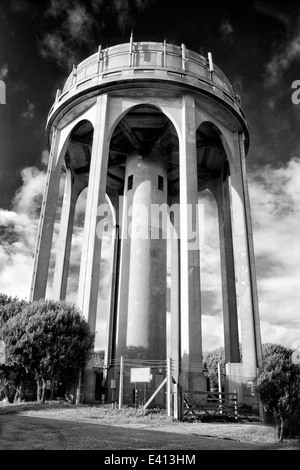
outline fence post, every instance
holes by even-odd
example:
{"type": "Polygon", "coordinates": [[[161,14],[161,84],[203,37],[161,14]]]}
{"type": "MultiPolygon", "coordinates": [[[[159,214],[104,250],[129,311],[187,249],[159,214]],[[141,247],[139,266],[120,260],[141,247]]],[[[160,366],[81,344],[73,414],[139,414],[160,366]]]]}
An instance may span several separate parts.
{"type": "Polygon", "coordinates": [[[179,402],[178,388],[178,384],[177,381],[174,385],[173,383],[173,415],[174,419],[178,420],[179,418],[179,406],[178,408],[179,402]]]}
{"type": "Polygon", "coordinates": [[[82,372],[80,369],[78,377],[78,381],[76,393],[76,402],[75,400],[76,405],[80,404],[81,394],[81,389],[82,379],[81,374],[82,376],[82,372]]]}
{"type": "Polygon", "coordinates": [[[221,415],[223,412],[222,394],[222,390],[221,375],[221,366],[219,361],[218,364],[218,382],[219,400],[219,410],[221,415]]]}
{"type": "Polygon", "coordinates": [[[167,359],[167,412],[168,416],[171,416],[172,410],[171,411],[172,389],[172,384],[171,365],[171,359],[169,356],[167,359]]]}
{"type": "Polygon", "coordinates": [[[123,403],[123,376],[124,362],[124,358],[122,355],[120,358],[120,373],[119,390],[119,411],[122,407],[123,403]]]}
{"type": "Polygon", "coordinates": [[[237,390],[234,390],[234,405],[235,419],[238,420],[238,414],[237,399],[237,390]]]}

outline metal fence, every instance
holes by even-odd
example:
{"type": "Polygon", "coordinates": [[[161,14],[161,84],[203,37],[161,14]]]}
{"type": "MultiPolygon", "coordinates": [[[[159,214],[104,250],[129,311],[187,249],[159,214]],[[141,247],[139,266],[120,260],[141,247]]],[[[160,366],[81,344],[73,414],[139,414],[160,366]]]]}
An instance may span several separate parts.
{"type": "Polygon", "coordinates": [[[123,356],[118,360],[111,362],[108,384],[109,386],[109,401],[117,403],[120,410],[124,405],[147,408],[151,407],[167,409],[169,414],[171,413],[173,391],[172,382],[172,359],[162,360],[144,360],[124,358],[123,356]]]}
{"type": "Polygon", "coordinates": [[[226,421],[238,420],[238,416],[237,393],[235,392],[230,393],[220,392],[210,392],[196,391],[192,392],[186,391],[182,391],[182,419],[188,421],[188,420],[209,421],[222,419],[226,421]]]}

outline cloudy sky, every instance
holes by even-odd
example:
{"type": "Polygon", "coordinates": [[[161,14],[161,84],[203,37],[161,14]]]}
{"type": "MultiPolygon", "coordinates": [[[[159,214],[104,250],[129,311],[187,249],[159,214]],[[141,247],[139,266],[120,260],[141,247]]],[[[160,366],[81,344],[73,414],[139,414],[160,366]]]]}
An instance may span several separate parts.
{"type": "MultiPolygon", "coordinates": [[[[93,0],[88,2],[72,0],[43,0],[38,2],[22,0],[2,0],[0,4],[0,77],[6,84],[7,93],[6,104],[0,106],[0,291],[28,299],[37,226],[48,155],[44,143],[44,128],[48,112],[54,100],[57,88],[61,88],[73,65],[97,51],[99,43],[104,47],[127,42],[133,28],[135,41],[164,41],[176,44],[185,43],[187,47],[206,56],[208,52],[212,52],[214,61],[229,78],[236,92],[241,96],[243,109],[248,119],[250,131],[250,148],[247,158],[247,163],[253,222],[262,336],[263,342],[276,342],[291,348],[300,337],[300,106],[292,103],[292,83],[300,78],[300,7],[297,1],[243,1],[238,8],[236,2],[217,0],[213,3],[190,0],[93,0]]],[[[203,320],[205,349],[211,349],[222,344],[219,262],[214,248],[218,241],[209,235],[213,231],[213,206],[206,204],[207,222],[202,264],[205,313],[203,320]]],[[[80,246],[82,216],[80,210],[77,215],[77,228],[74,238],[74,246],[80,246]]],[[[104,282],[102,296],[105,301],[109,294],[104,282]]],[[[70,285],[76,289],[76,274],[70,285]]]]}

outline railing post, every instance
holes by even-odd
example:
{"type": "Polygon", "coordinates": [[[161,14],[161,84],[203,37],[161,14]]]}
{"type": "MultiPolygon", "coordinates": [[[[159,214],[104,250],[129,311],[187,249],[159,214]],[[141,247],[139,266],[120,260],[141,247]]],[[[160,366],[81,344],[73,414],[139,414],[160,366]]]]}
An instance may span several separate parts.
{"type": "Polygon", "coordinates": [[[133,32],[132,30],[130,38],[129,51],[129,67],[132,67],[132,61],[133,45],[133,32]]]}
{"type": "Polygon", "coordinates": [[[76,82],[77,66],[74,64],[73,63],[73,67],[72,74],[73,72],[72,80],[72,84],[73,86],[76,82]]]}
{"type": "Polygon", "coordinates": [[[182,70],[185,71],[185,70],[186,66],[185,68],[186,54],[186,48],[185,44],[183,44],[181,45],[182,57],[182,70]]]}
{"type": "Polygon", "coordinates": [[[166,40],[164,40],[163,47],[163,66],[165,69],[166,65],[166,40]]]}
{"type": "Polygon", "coordinates": [[[214,69],[212,55],[209,51],[208,54],[208,61],[210,76],[211,81],[213,81],[213,75],[214,69]]]}
{"type": "Polygon", "coordinates": [[[99,45],[98,49],[98,53],[97,64],[98,62],[97,69],[97,74],[99,74],[100,70],[100,66],[102,59],[102,47],[103,46],[99,45]]]}
{"type": "Polygon", "coordinates": [[[56,94],[55,103],[57,101],[61,93],[61,90],[59,89],[58,88],[56,94]]]}

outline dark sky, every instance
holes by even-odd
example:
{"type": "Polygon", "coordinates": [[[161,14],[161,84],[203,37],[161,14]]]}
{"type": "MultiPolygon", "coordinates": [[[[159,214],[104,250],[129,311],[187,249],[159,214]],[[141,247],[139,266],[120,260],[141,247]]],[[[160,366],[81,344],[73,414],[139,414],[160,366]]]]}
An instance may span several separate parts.
{"type": "Polygon", "coordinates": [[[299,62],[299,50],[289,58],[285,48],[296,40],[299,32],[299,7],[296,1],[252,1],[239,3],[230,1],[203,2],[192,0],[121,0],[117,1],[97,0],[88,2],[67,0],[61,1],[37,1],[13,0],[0,2],[0,69],[4,70],[4,78],[7,88],[7,104],[0,107],[0,156],[1,160],[0,191],[1,208],[9,208],[16,187],[21,184],[19,171],[23,166],[38,165],[44,145],[43,134],[46,117],[53,101],[56,89],[62,85],[66,76],[70,73],[72,62],[79,62],[96,51],[99,43],[105,46],[128,41],[132,28],[135,41],[164,41],[177,44],[185,43],[187,47],[205,55],[210,51],[216,64],[223,70],[241,97],[244,110],[248,118],[251,135],[251,144],[248,165],[267,163],[275,165],[300,152],[297,126],[300,110],[291,101],[291,83],[300,77],[299,62]],[[275,68],[271,77],[270,69],[275,68]]]}

